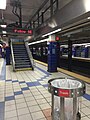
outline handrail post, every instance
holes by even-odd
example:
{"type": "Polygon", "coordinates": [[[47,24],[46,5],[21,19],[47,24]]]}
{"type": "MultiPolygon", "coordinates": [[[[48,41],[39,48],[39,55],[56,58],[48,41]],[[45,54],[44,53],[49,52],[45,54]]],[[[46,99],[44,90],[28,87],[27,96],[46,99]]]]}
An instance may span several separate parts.
{"type": "Polygon", "coordinates": [[[12,61],[13,67],[13,71],[15,71],[15,63],[13,50],[12,41],[11,39],[11,49],[12,61]]]}
{"type": "Polygon", "coordinates": [[[50,0],[50,7],[51,5],[50,9],[51,7],[51,12],[50,10],[51,14],[51,18],[53,15],[53,0],[50,0]]]}

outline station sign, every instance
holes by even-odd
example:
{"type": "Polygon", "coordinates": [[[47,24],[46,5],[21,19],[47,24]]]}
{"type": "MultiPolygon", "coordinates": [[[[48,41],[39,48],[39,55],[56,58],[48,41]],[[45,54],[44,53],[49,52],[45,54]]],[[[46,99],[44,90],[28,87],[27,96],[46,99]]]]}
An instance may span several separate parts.
{"type": "Polygon", "coordinates": [[[28,29],[16,28],[0,28],[0,34],[5,35],[3,34],[8,35],[27,35],[32,36],[33,34],[33,30],[32,29],[28,29]],[[4,32],[3,33],[3,31],[4,31],[4,32]]]}
{"type": "Polygon", "coordinates": [[[33,35],[32,34],[32,30],[19,29],[14,29],[14,31],[13,29],[14,33],[27,34],[33,35]]]}

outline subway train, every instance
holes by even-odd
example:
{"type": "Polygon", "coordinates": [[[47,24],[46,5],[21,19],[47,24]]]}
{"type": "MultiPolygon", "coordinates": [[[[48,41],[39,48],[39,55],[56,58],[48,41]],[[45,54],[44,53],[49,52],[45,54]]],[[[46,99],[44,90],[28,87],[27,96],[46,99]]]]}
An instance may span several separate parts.
{"type": "MultiPolygon", "coordinates": [[[[72,47],[72,67],[71,65],[72,71],[73,71],[77,73],[80,73],[82,75],[86,75],[84,76],[90,77],[90,43],[85,43],[81,44],[73,44],[72,47]]],[[[47,41],[41,42],[37,41],[39,42],[30,43],[29,46],[32,53],[34,59],[47,63],[48,59],[48,43],[47,41]]],[[[61,68],[68,69],[68,45],[63,44],[61,45],[58,43],[59,51],[58,50],[59,54],[58,52],[57,66],[61,68]]]]}

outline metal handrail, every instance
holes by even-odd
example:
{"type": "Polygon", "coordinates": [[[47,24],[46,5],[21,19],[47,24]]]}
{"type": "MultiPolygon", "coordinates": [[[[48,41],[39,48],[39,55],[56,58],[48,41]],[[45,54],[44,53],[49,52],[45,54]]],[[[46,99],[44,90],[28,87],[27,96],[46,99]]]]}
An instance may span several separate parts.
{"type": "Polygon", "coordinates": [[[11,39],[11,49],[12,61],[13,67],[13,71],[15,71],[15,63],[13,50],[12,41],[11,39]]]}
{"type": "MultiPolygon", "coordinates": [[[[31,27],[33,23],[33,21],[36,22],[36,20],[39,22],[39,19],[42,15],[39,15],[40,12],[42,12],[42,10],[44,7],[49,1],[49,0],[45,0],[37,11],[29,20],[25,26],[25,27],[29,26],[27,25],[31,23],[31,27]],[[38,14],[38,18],[35,20],[35,19],[38,14]]],[[[50,8],[51,10],[51,16],[50,16],[51,18],[54,12],[53,9],[53,5],[56,3],[56,10],[58,10],[58,0],[53,0],[55,1],[50,0],[50,2],[51,2],[49,6],[43,11],[43,16],[50,8]]],[[[38,28],[40,25],[41,24],[38,24],[38,28]]],[[[46,21],[45,19],[44,23],[46,21]]]]}
{"type": "Polygon", "coordinates": [[[34,66],[35,66],[34,60],[30,50],[28,44],[28,42],[25,42],[26,49],[29,57],[29,59],[31,62],[33,70],[34,70],[34,66]]]}

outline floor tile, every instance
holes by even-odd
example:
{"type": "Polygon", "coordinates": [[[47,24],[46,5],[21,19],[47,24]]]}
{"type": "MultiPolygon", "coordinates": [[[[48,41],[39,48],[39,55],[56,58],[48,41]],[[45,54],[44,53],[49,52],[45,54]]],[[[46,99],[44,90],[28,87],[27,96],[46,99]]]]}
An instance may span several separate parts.
{"type": "Polygon", "coordinates": [[[24,98],[23,94],[21,95],[19,95],[15,96],[15,99],[23,99],[24,98]]]}
{"type": "Polygon", "coordinates": [[[41,99],[45,98],[41,95],[37,95],[39,96],[34,96],[36,100],[37,99],[41,99]]]}
{"type": "Polygon", "coordinates": [[[10,118],[18,116],[17,115],[16,110],[11,111],[5,112],[5,118],[10,118]]]}
{"type": "Polygon", "coordinates": [[[21,103],[25,102],[25,100],[24,98],[22,99],[16,99],[16,103],[19,104],[17,103],[21,103]]]}
{"type": "Polygon", "coordinates": [[[41,110],[39,106],[33,106],[29,107],[30,112],[33,113],[31,112],[36,112],[41,110]]]}
{"type": "Polygon", "coordinates": [[[37,105],[37,102],[34,100],[30,102],[27,102],[27,104],[29,107],[32,106],[37,105]]]}
{"type": "Polygon", "coordinates": [[[44,99],[38,99],[36,100],[39,105],[45,103],[46,103],[48,102],[44,99]]]}
{"type": "Polygon", "coordinates": [[[23,103],[16,104],[17,109],[22,108],[28,107],[27,106],[27,104],[25,102],[23,103]]]}
{"type": "Polygon", "coordinates": [[[51,116],[51,109],[47,109],[43,110],[43,112],[46,118],[51,116]]]}
{"type": "Polygon", "coordinates": [[[82,108],[81,111],[86,115],[90,115],[90,110],[87,106],[86,108],[82,108]]]}
{"type": "Polygon", "coordinates": [[[6,120],[18,120],[18,117],[11,117],[13,118],[5,119],[6,120]]]}
{"type": "Polygon", "coordinates": [[[48,120],[52,120],[52,118],[50,117],[45,118],[48,120]]]}
{"type": "Polygon", "coordinates": [[[47,103],[43,104],[41,104],[39,105],[42,110],[51,108],[51,106],[47,103]]]}
{"type": "Polygon", "coordinates": [[[80,120],[90,120],[90,118],[86,117],[84,117],[80,120]]]}
{"type": "Polygon", "coordinates": [[[13,105],[5,106],[5,111],[9,111],[16,110],[16,108],[15,104],[13,105]]]}
{"type": "Polygon", "coordinates": [[[19,120],[32,120],[31,115],[30,114],[27,114],[19,116],[19,120]]]}
{"type": "Polygon", "coordinates": [[[5,106],[11,105],[15,104],[15,100],[11,100],[9,101],[5,101],[5,106]]]}
{"type": "Polygon", "coordinates": [[[82,103],[86,106],[90,106],[90,101],[86,100],[88,101],[83,101],[82,103]]]}
{"type": "Polygon", "coordinates": [[[20,115],[24,115],[29,113],[29,111],[27,107],[26,108],[18,109],[17,108],[18,117],[20,115]]]}
{"type": "Polygon", "coordinates": [[[40,120],[41,118],[45,118],[44,113],[43,115],[42,111],[37,112],[31,113],[33,120],[40,120]]]}
{"type": "Polygon", "coordinates": [[[35,98],[32,96],[28,97],[25,97],[25,99],[28,103],[29,102],[34,100],[35,102],[35,98]]]}

